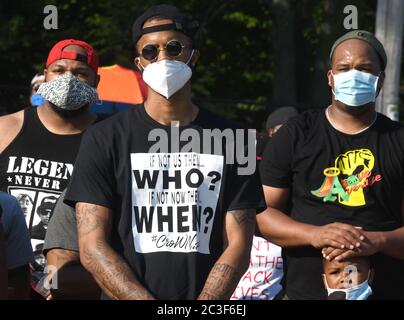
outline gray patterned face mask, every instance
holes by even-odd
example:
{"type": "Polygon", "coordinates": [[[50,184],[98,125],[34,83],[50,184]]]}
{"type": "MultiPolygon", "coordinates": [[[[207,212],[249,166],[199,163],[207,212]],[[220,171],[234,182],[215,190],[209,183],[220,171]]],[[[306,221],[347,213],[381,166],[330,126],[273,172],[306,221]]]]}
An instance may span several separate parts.
{"type": "Polygon", "coordinates": [[[67,72],[51,81],[42,83],[37,92],[39,94],[46,100],[58,107],[65,110],[75,110],[79,109],[87,104],[92,104],[98,100],[98,95],[97,90],[86,83],[83,82],[69,72],[67,72]]]}

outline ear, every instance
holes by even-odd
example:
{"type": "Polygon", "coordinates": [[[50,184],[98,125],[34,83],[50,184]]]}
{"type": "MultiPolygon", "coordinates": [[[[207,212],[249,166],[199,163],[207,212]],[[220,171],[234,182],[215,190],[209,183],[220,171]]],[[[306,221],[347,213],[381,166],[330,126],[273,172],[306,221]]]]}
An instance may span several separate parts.
{"type": "Polygon", "coordinates": [[[194,49],[194,51],[193,55],[191,59],[191,66],[194,67],[195,67],[198,61],[199,61],[200,55],[200,51],[198,49],[194,49]]]}
{"type": "Polygon", "coordinates": [[[44,80],[45,78],[44,82],[47,82],[47,69],[44,69],[44,80]]]}
{"type": "Polygon", "coordinates": [[[327,73],[328,85],[331,89],[334,87],[334,81],[332,73],[332,72],[331,68],[327,73]]]}
{"type": "Polygon", "coordinates": [[[322,277],[323,283],[325,288],[328,288],[326,280],[326,276],[323,272],[322,277]]]}
{"type": "Polygon", "coordinates": [[[377,87],[377,94],[378,96],[380,92],[383,87],[384,82],[385,78],[385,72],[383,71],[381,71],[379,77],[377,87]]]}
{"type": "Polygon", "coordinates": [[[135,57],[134,62],[135,65],[140,72],[143,72],[143,68],[140,62],[140,57],[135,57]]]}
{"type": "Polygon", "coordinates": [[[369,277],[368,281],[369,285],[372,285],[373,283],[374,278],[375,274],[375,272],[373,268],[371,268],[369,273],[369,277]]]}

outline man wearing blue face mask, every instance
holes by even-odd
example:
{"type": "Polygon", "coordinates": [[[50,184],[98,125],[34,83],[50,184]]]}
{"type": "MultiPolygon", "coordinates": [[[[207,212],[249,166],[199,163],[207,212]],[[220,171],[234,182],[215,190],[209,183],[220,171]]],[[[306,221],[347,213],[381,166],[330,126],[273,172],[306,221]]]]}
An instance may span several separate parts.
{"type": "Polygon", "coordinates": [[[288,268],[286,284],[286,294],[291,299],[325,299],[327,295],[320,278],[322,258],[340,261],[359,256],[374,256],[375,279],[372,287],[374,299],[404,299],[404,263],[404,235],[402,202],[404,190],[404,127],[375,111],[375,100],[382,87],[387,59],[383,46],[374,35],[366,31],[356,30],[347,33],[336,41],[330,53],[331,68],[328,72],[328,81],[332,95],[332,104],[325,109],[305,112],[282,127],[265,149],[262,167],[262,179],[268,209],[256,217],[261,233],[278,245],[282,246],[288,268]],[[286,215],[281,209],[289,199],[291,203],[291,215],[286,215]]]}

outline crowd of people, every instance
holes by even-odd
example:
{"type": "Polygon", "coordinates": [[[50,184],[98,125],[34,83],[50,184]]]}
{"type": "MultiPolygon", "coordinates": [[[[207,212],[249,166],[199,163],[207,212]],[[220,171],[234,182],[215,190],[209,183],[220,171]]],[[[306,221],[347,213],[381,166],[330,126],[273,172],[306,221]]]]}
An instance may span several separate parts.
{"type": "Polygon", "coordinates": [[[98,100],[97,88],[99,59],[96,51],[89,43],[74,39],[61,40],[49,51],[43,74],[36,74],[31,83],[31,106],[0,118],[0,299],[158,299],[243,300],[306,299],[327,300],[404,299],[404,210],[402,204],[404,188],[404,126],[375,111],[375,101],[383,86],[387,57],[383,46],[372,33],[361,30],[350,31],[336,40],[330,52],[330,66],[327,76],[332,98],[327,108],[300,112],[291,105],[276,109],[268,117],[265,131],[251,141],[247,130],[194,103],[192,99],[191,80],[202,52],[193,41],[199,25],[190,15],[171,5],[157,5],[148,9],[133,23],[134,62],[149,90],[143,104],[104,119],[90,111],[90,105],[98,100]],[[239,149],[255,154],[253,159],[240,157],[239,149]]]}

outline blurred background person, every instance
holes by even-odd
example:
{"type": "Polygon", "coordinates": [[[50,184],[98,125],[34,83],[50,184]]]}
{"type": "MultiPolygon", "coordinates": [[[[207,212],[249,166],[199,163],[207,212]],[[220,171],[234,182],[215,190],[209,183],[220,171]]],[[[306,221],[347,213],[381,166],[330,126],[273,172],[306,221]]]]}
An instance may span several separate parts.
{"type": "Polygon", "coordinates": [[[0,236],[0,278],[2,271],[2,263],[6,262],[7,267],[8,289],[8,299],[29,299],[30,295],[30,272],[29,263],[33,261],[33,254],[29,234],[22,211],[16,198],[4,192],[0,192],[0,204],[2,211],[1,223],[4,234],[2,247],[1,233],[0,236]],[[3,255],[5,254],[5,260],[3,255]]]}
{"type": "Polygon", "coordinates": [[[6,260],[6,250],[5,235],[3,226],[2,221],[2,208],[0,205],[0,300],[8,299],[7,298],[8,276],[6,260]]]}
{"type": "MultiPolygon", "coordinates": [[[[283,294],[283,286],[282,281],[284,273],[284,268],[281,248],[264,238],[256,227],[251,253],[249,268],[242,277],[238,285],[231,298],[233,300],[269,300],[282,298],[283,294]]],[[[267,137],[266,139],[257,137],[257,166],[259,170],[260,159],[262,161],[262,153],[268,140],[278,131],[280,127],[290,119],[298,115],[297,109],[290,106],[285,106],[274,110],[268,117],[266,123],[266,133],[260,137],[267,137]]]]}
{"type": "Polygon", "coordinates": [[[39,73],[35,75],[31,81],[31,88],[30,101],[32,106],[38,106],[42,105],[45,101],[45,100],[41,95],[37,94],[39,87],[45,80],[45,77],[43,73],[39,73]]]}

